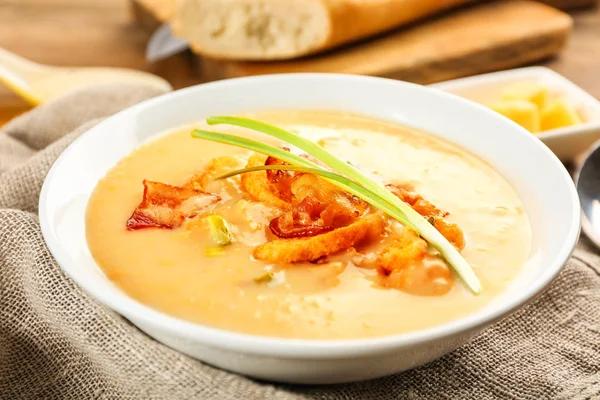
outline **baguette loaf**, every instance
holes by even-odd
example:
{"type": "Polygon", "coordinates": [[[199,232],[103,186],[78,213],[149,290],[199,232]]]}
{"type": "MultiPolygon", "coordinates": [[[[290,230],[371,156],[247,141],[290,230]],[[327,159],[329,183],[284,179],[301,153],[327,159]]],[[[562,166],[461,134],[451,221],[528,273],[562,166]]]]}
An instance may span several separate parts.
{"type": "Polygon", "coordinates": [[[192,49],[201,54],[216,58],[257,60],[278,59],[288,59],[314,53],[380,33],[448,8],[475,0],[177,0],[172,21],[173,33],[189,42],[192,49]]]}

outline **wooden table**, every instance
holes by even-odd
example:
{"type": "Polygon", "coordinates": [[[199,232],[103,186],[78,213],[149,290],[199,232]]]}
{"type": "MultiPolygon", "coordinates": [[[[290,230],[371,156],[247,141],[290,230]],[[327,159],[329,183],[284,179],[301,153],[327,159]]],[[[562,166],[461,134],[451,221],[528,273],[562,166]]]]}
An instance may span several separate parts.
{"type": "MultiPolygon", "coordinates": [[[[202,81],[195,64],[195,58],[189,54],[181,54],[153,65],[147,64],[144,59],[145,47],[148,34],[132,23],[127,0],[0,0],[0,46],[37,62],[68,66],[115,66],[141,69],[155,73],[169,80],[176,89],[202,81]]],[[[547,61],[542,64],[554,69],[582,87],[596,97],[600,99],[600,9],[573,12],[575,27],[566,51],[557,59],[547,61]]],[[[4,88],[0,86],[0,125],[29,108],[28,105],[4,88]]]]}

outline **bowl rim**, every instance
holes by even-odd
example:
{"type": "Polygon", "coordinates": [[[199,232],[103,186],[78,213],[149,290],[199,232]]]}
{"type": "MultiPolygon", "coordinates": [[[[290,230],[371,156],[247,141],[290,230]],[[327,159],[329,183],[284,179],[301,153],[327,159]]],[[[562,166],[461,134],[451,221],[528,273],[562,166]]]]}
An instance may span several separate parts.
{"type": "Polygon", "coordinates": [[[560,249],[556,258],[526,289],[503,303],[488,307],[447,323],[421,330],[379,337],[348,339],[296,339],[247,334],[203,325],[174,317],[145,305],[129,296],[120,289],[118,298],[110,296],[101,285],[96,285],[93,278],[80,273],[77,264],[63,248],[55,237],[47,203],[48,194],[58,167],[91,132],[98,130],[129,114],[134,115],[140,110],[156,106],[173,98],[208,87],[223,87],[247,81],[262,81],[303,78],[377,82],[411,87],[415,90],[424,90],[472,108],[476,106],[487,119],[505,118],[479,104],[440,90],[407,82],[377,77],[327,73],[287,73],[237,78],[200,84],[164,94],[147,100],[122,110],[89,129],[72,142],[54,162],[43,183],[39,200],[39,219],[43,237],[51,253],[63,271],[94,299],[132,321],[188,340],[231,351],[264,356],[303,359],[339,359],[370,356],[385,353],[391,350],[446,338],[462,333],[472,332],[495,321],[536,297],[559,273],[573,252],[580,233],[580,213],[579,200],[571,177],[555,155],[536,138],[511,120],[513,127],[530,137],[533,146],[542,146],[542,149],[557,167],[568,189],[572,206],[571,221],[565,241],[560,249]]]}

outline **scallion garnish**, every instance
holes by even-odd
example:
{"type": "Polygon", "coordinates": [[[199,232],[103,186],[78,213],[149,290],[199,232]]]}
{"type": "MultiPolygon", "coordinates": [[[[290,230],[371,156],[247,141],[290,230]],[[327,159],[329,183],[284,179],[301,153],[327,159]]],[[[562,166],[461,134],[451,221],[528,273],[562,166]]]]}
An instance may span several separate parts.
{"type": "MultiPolygon", "coordinates": [[[[480,282],[470,266],[454,246],[430,223],[407,204],[395,196],[382,185],[375,181],[355,167],[331,154],[317,144],[286,130],[258,121],[243,118],[223,116],[225,117],[211,117],[206,120],[209,125],[226,124],[247,128],[272,136],[299,148],[345,176],[333,173],[310,161],[273,146],[253,140],[233,135],[196,129],[192,132],[192,136],[244,148],[275,157],[296,167],[310,168],[313,174],[320,175],[332,183],[357,196],[404,224],[411,227],[430,244],[437,249],[467,286],[473,293],[479,294],[482,289],[480,282]]],[[[279,168],[288,166],[267,166],[279,168]]]]}
{"type": "Polygon", "coordinates": [[[231,236],[228,224],[225,219],[218,215],[208,215],[207,219],[209,226],[212,239],[220,246],[225,246],[231,244],[231,236]]]}
{"type": "Polygon", "coordinates": [[[257,283],[267,283],[272,281],[274,274],[271,272],[267,272],[257,277],[253,278],[253,281],[257,283]]]}

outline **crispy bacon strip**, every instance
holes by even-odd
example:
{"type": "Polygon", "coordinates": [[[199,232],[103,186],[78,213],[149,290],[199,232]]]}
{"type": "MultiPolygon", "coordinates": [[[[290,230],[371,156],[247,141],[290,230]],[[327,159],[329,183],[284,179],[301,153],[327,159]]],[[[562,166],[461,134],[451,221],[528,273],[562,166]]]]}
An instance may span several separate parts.
{"type": "Polygon", "coordinates": [[[306,197],[301,203],[297,205],[291,210],[286,212],[270,221],[269,227],[273,234],[280,238],[294,238],[314,236],[320,234],[328,232],[334,229],[334,226],[323,223],[323,221],[318,219],[326,206],[313,197],[306,197]]]}
{"type": "MultiPolygon", "coordinates": [[[[286,202],[291,202],[293,197],[290,187],[292,181],[296,175],[296,173],[292,171],[276,170],[267,170],[266,172],[267,180],[277,189],[279,197],[286,202]]],[[[274,157],[270,156],[265,161],[264,165],[289,165],[289,164],[274,157]]],[[[282,149],[289,152],[290,148],[283,147],[282,149]]]]}
{"type": "Polygon", "coordinates": [[[189,187],[179,187],[153,181],[143,180],[144,190],[142,202],[138,206],[128,220],[126,226],[130,230],[134,230],[148,228],[160,228],[171,229],[177,227],[187,218],[191,218],[209,209],[220,200],[219,196],[189,187]]]}
{"type": "MultiPolygon", "coordinates": [[[[276,207],[282,209],[288,209],[294,200],[301,201],[303,198],[295,199],[296,195],[293,192],[293,182],[299,177],[306,175],[300,172],[277,170],[268,170],[264,172],[260,171],[243,174],[241,179],[244,190],[254,199],[267,205],[276,207]]],[[[257,153],[250,156],[246,168],[264,165],[288,165],[288,163],[273,157],[268,157],[257,153]]],[[[307,159],[327,168],[330,168],[319,161],[308,155],[304,154],[299,156],[307,159]]],[[[287,147],[282,147],[286,151],[290,151],[287,147]]]]}
{"type": "MultiPolygon", "coordinates": [[[[278,189],[267,179],[267,175],[262,171],[257,171],[243,174],[241,178],[242,186],[247,193],[254,199],[266,205],[282,209],[287,209],[290,205],[289,201],[282,200],[278,189]]],[[[261,154],[255,154],[250,157],[246,166],[247,168],[264,165],[267,157],[261,154]]]]}
{"type": "Polygon", "coordinates": [[[450,214],[440,209],[413,191],[412,187],[407,185],[389,184],[385,187],[392,192],[397,197],[409,205],[422,216],[430,220],[430,221],[438,231],[460,251],[464,248],[466,244],[463,232],[456,224],[449,222],[444,218],[450,214]]]}
{"type": "Polygon", "coordinates": [[[292,208],[271,221],[269,226],[273,234],[280,238],[297,238],[313,236],[329,232],[337,228],[348,226],[365,213],[369,208],[368,204],[357,198],[341,190],[336,186],[311,174],[304,174],[293,177],[290,190],[293,195],[292,208]]]}

